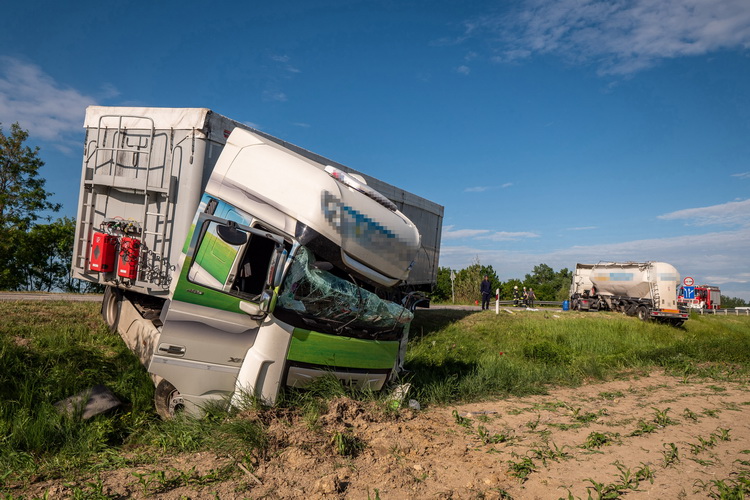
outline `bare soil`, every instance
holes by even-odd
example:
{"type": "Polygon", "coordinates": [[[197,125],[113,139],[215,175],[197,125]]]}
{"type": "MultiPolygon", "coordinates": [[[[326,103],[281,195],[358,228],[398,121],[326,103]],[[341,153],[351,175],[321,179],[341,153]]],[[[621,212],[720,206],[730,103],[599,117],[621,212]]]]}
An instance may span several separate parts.
{"type": "Polygon", "coordinates": [[[349,399],[334,399],[313,428],[294,415],[277,412],[272,415],[247,414],[246,418],[259,418],[267,422],[270,448],[253,463],[240,463],[232,457],[204,453],[166,457],[160,464],[103,471],[99,477],[76,482],[50,481],[35,482],[11,493],[35,497],[64,498],[86,490],[121,498],[270,498],[349,499],[498,498],[541,499],[601,497],[604,493],[629,499],[654,498],[659,499],[706,498],[718,493],[721,485],[732,485],[739,471],[750,469],[750,391],[744,383],[690,380],[655,373],[604,383],[593,383],[574,388],[555,388],[547,395],[508,399],[418,411],[406,408],[393,413],[349,399]],[[223,470],[213,481],[212,472],[223,470]]]}

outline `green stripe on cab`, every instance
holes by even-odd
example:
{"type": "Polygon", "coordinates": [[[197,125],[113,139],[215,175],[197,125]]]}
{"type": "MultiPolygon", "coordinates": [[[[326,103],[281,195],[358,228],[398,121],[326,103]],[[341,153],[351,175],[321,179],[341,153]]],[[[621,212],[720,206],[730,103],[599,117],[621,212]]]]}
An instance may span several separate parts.
{"type": "Polygon", "coordinates": [[[292,361],[312,364],[335,368],[374,369],[389,369],[393,367],[397,356],[399,345],[399,341],[382,341],[358,339],[325,334],[312,331],[295,328],[289,350],[288,359],[292,361]]]}

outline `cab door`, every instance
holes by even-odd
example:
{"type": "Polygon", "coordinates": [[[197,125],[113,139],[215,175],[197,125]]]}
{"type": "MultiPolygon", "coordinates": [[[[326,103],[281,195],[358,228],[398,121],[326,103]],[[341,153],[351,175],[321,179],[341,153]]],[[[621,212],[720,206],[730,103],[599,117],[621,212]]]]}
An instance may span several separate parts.
{"type": "Polygon", "coordinates": [[[279,272],[286,254],[283,238],[275,234],[202,212],[197,218],[190,244],[166,315],[157,347],[148,370],[168,381],[179,392],[180,402],[189,412],[196,413],[201,406],[213,400],[223,400],[233,393],[238,372],[248,351],[253,345],[272,302],[274,280],[280,280],[279,272]]]}

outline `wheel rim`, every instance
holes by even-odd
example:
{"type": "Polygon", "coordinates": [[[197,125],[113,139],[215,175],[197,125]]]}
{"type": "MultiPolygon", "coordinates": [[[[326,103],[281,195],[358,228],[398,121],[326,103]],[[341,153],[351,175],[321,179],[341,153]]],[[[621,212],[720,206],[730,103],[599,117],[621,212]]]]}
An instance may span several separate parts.
{"type": "Polygon", "coordinates": [[[184,399],[176,389],[170,393],[168,397],[168,410],[171,415],[175,415],[184,410],[184,399]]]}

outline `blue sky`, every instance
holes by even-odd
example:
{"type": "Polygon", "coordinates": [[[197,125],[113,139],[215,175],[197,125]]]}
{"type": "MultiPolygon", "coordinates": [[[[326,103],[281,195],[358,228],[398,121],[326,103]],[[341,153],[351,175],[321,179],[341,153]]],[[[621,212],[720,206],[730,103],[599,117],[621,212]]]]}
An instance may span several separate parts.
{"type": "Polygon", "coordinates": [[[750,300],[750,4],[745,0],[688,0],[370,1],[190,2],[14,2],[4,7],[0,25],[0,121],[6,133],[14,121],[29,131],[46,164],[42,173],[63,208],[61,215],[75,216],[83,141],[82,119],[87,105],[206,107],[445,205],[441,265],[459,269],[476,260],[493,266],[501,279],[521,278],[540,262],[557,269],[604,260],[666,260],[700,283],[720,285],[723,294],[750,300]]]}

